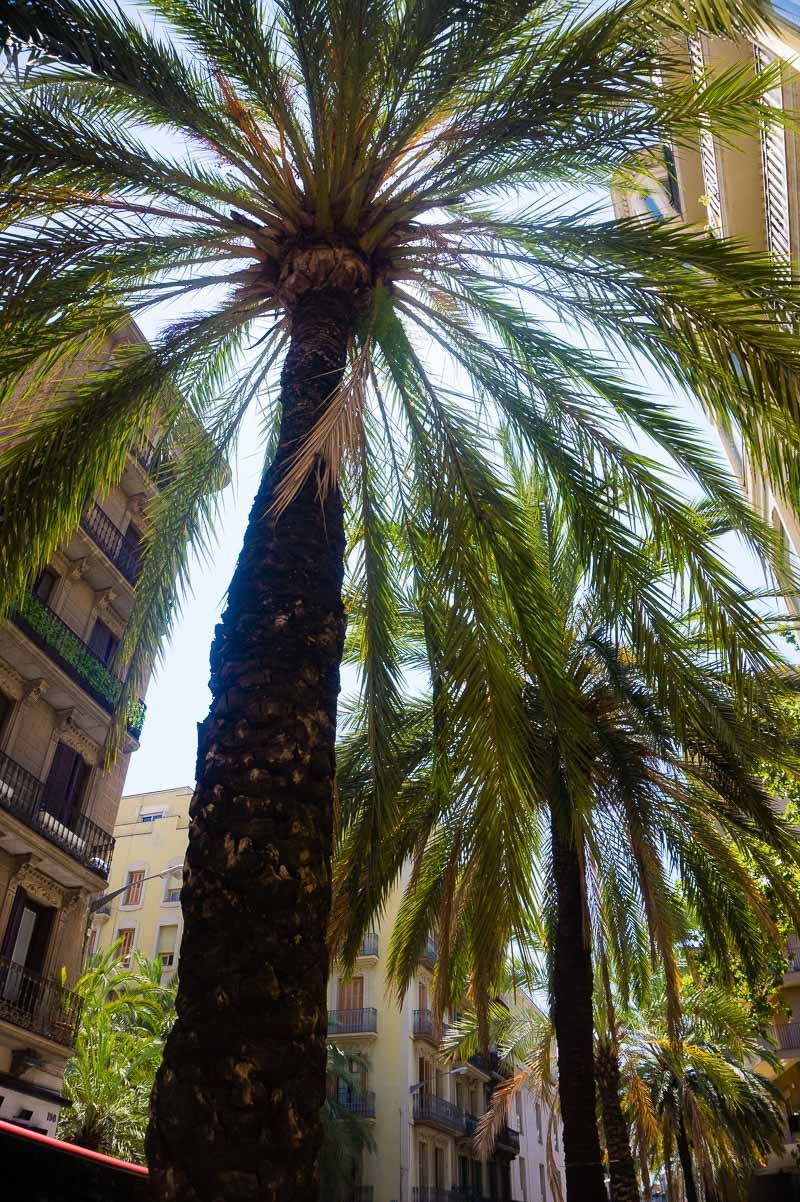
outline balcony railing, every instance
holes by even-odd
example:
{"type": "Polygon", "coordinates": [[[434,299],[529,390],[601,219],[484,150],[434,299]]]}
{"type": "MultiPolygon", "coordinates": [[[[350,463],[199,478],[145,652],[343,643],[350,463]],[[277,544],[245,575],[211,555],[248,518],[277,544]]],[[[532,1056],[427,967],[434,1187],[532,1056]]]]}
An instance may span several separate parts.
{"type": "Polygon", "coordinates": [[[153,463],[156,452],[156,447],[150,440],[145,438],[138,447],[135,448],[134,453],[137,460],[147,472],[153,463]]]}
{"type": "Polygon", "coordinates": [[[81,1009],[81,1000],[78,995],[64,988],[54,980],[47,979],[4,957],[0,957],[0,1018],[17,1026],[34,1032],[67,1047],[73,1047],[81,1009]]]}
{"type": "Polygon", "coordinates": [[[497,1150],[502,1151],[509,1152],[513,1155],[518,1155],[520,1151],[520,1132],[504,1124],[498,1131],[496,1138],[495,1146],[497,1150]]]}
{"type": "Polygon", "coordinates": [[[375,1118],[376,1110],[376,1096],[373,1090],[358,1090],[348,1089],[346,1085],[339,1083],[328,1088],[328,1097],[339,1106],[354,1115],[365,1118],[375,1118]]]}
{"type": "Polygon", "coordinates": [[[418,1088],[413,1095],[413,1116],[416,1121],[430,1123],[460,1134],[465,1133],[466,1123],[464,1113],[454,1103],[418,1088]]]}
{"type": "Polygon", "coordinates": [[[141,564],[141,553],[139,549],[126,543],[124,535],[99,506],[95,505],[84,513],[81,520],[81,526],[110,561],[132,585],[137,581],[141,564]]]}
{"type": "Polygon", "coordinates": [[[442,1034],[440,1025],[434,1022],[433,1016],[431,1010],[427,1009],[419,1009],[413,1011],[413,1033],[415,1037],[421,1037],[426,1038],[435,1043],[439,1042],[442,1034]]]}
{"type": "Polygon", "coordinates": [[[59,805],[47,799],[45,785],[10,757],[0,752],[0,805],[28,826],[104,879],[108,878],[115,842],[113,837],[81,813],[66,824],[59,816],[59,805]]]}
{"type": "Polygon", "coordinates": [[[377,1010],[373,1008],[363,1008],[355,1010],[337,1010],[328,1012],[328,1035],[332,1037],[343,1035],[377,1032],[377,1010]]]}
{"type": "Polygon", "coordinates": [[[800,1051],[800,1022],[791,1021],[793,1022],[775,1023],[773,1027],[773,1032],[780,1051],[800,1051]]]}
{"type": "Polygon", "coordinates": [[[363,957],[377,957],[379,953],[379,938],[377,933],[373,932],[366,934],[359,950],[359,955],[363,957]]]}
{"type": "MultiPolygon", "coordinates": [[[[12,619],[36,645],[40,647],[87,693],[110,714],[114,713],[122,688],[121,682],[70,627],[65,624],[51,609],[32,593],[27,593],[17,609],[11,612],[12,619]]],[[[128,730],[137,739],[141,733],[146,708],[143,701],[137,700],[131,707],[128,717],[128,730]]]]}
{"type": "Polygon", "coordinates": [[[486,1202],[479,1191],[457,1188],[447,1189],[435,1187],[412,1187],[412,1202],[486,1202]]]}

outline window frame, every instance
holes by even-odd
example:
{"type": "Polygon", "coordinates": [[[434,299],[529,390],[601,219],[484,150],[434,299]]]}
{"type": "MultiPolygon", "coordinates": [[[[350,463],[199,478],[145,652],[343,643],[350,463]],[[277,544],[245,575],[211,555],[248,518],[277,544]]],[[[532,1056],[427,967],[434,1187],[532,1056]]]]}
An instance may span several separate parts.
{"type": "Polygon", "coordinates": [[[145,878],[149,876],[149,866],[141,861],[127,865],[124,885],[126,892],[121,895],[119,910],[125,912],[141,909],[144,905],[146,890],[145,886],[147,882],[145,878]],[[126,900],[129,890],[129,884],[131,875],[141,872],[143,874],[140,897],[137,902],[129,902],[126,900]]]}

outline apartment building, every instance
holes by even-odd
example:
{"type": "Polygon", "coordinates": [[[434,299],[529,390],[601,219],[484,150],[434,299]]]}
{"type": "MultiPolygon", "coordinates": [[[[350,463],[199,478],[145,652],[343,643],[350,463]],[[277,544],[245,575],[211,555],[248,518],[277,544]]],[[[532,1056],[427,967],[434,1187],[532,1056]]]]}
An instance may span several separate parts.
{"type": "MultiPolygon", "coordinates": [[[[706,228],[712,235],[738,237],[758,251],[769,252],[779,260],[800,260],[800,139],[796,128],[745,130],[740,137],[723,142],[705,130],[696,146],[668,145],[654,149],[636,189],[613,194],[614,211],[618,217],[673,218],[692,226],[706,228]]],[[[688,41],[683,52],[687,71],[696,74],[753,63],[758,70],[776,61],[782,62],[781,83],[769,94],[770,103],[787,111],[800,112],[800,0],[781,0],[773,6],[779,32],[765,30],[756,42],[697,37],[688,41]]],[[[800,518],[775,492],[757,464],[748,461],[736,431],[718,430],[730,466],[753,507],[780,532],[792,554],[800,554],[800,518]]],[[[796,609],[797,599],[789,599],[796,609]]]]}
{"type": "MultiPolygon", "coordinates": [[[[736,236],[758,251],[771,253],[777,261],[800,261],[800,135],[791,124],[785,129],[745,130],[739,138],[723,143],[706,131],[696,146],[663,146],[654,151],[635,191],[613,194],[614,211],[619,217],[668,218],[707,229],[711,236],[736,236]]],[[[800,1181],[800,1009],[800,938],[791,938],[773,1034],[781,1067],[776,1075],[766,1060],[757,1065],[759,1071],[775,1078],[786,1100],[787,1120],[783,1153],[771,1157],[764,1173],[754,1180],[752,1198],[799,1197],[800,1181]]],[[[684,52],[687,71],[696,73],[751,62],[759,69],[778,60],[781,64],[781,80],[770,95],[770,103],[787,111],[800,112],[800,0],[781,0],[772,7],[779,26],[778,32],[764,30],[757,42],[733,42],[703,37],[688,41],[684,52]]],[[[749,462],[735,431],[717,431],[731,466],[752,506],[779,531],[792,555],[800,555],[800,518],[776,493],[757,464],[749,462]]],[[[798,610],[797,597],[787,597],[787,604],[798,610]]]]}
{"type": "MultiPolygon", "coordinates": [[[[42,572],[17,610],[0,625],[0,1118],[53,1134],[62,1102],[61,1084],[79,1015],[79,1001],[70,988],[82,969],[89,901],[105,890],[114,852],[113,831],[130,756],[138,748],[145,710],[143,699],[128,712],[126,743],[113,768],[104,768],[103,750],[122,688],[112,661],[133,605],[148,500],[155,495],[154,446],[148,442],[131,450],[120,483],[88,504],[79,527],[42,572]]],[[[118,345],[145,341],[132,322],[101,351],[111,356],[118,345]]]]}
{"type": "MultiPolygon", "coordinates": [[[[472,1137],[502,1072],[496,1055],[476,1056],[466,1065],[449,1069],[438,1056],[438,1034],[431,1014],[431,992],[437,945],[431,939],[420,961],[414,983],[400,1006],[389,993],[385,975],[386,951],[400,900],[399,888],[390,899],[380,929],[365,938],[355,970],[349,978],[334,969],[329,982],[329,1036],[345,1053],[369,1064],[357,1091],[343,1081],[329,1082],[337,1100],[373,1124],[376,1151],[366,1155],[353,1191],[353,1202],[473,1202],[483,1197],[506,1202],[554,1202],[548,1175],[548,1146],[555,1164],[560,1165],[560,1132],[549,1111],[529,1095],[521,1096],[490,1157],[476,1155],[472,1137]]],[[[108,884],[110,901],[93,916],[89,945],[102,953],[118,941],[123,958],[136,949],[149,957],[161,954],[165,979],[174,972],[183,928],[178,900],[181,868],[187,844],[191,790],[185,787],[123,797],[115,830],[116,850],[108,884]]]]}

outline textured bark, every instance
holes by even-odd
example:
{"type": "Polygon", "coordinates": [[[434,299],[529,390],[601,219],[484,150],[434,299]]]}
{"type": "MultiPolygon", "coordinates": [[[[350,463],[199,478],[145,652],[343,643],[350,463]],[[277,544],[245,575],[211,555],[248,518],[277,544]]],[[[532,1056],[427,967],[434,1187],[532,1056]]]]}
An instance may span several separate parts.
{"type": "Polygon", "coordinates": [[[609,1040],[599,1043],[595,1057],[597,1082],[609,1165],[611,1202],[640,1202],[640,1194],[630,1139],[630,1130],[622,1109],[620,1091],[621,1082],[618,1056],[613,1043],[609,1040]]]}
{"type": "Polygon", "coordinates": [[[683,1118],[681,1114],[677,1134],[677,1148],[684,1181],[686,1202],[699,1202],[690,1145],[683,1118]]]}
{"type": "Polygon", "coordinates": [[[184,922],[176,1019],[154,1089],[147,1151],[156,1198],[167,1202],[317,1202],[320,1112],[325,1097],[327,952],[336,712],[344,628],[341,594],[344,548],[342,502],[336,488],[322,501],[311,477],[277,520],[268,512],[281,472],[341,378],[354,314],[345,294],[329,288],[306,292],[293,315],[291,343],[281,376],[283,413],[278,452],[254,502],[243,547],[211,653],[211,710],[199,731],[197,778],[182,895],[184,922]]]}
{"type": "Polygon", "coordinates": [[[607,1202],[597,1125],[595,1077],[593,1057],[593,1004],[591,955],[585,929],[581,866],[577,850],[552,819],[551,825],[552,859],[556,901],[555,933],[553,950],[552,991],[555,1029],[558,1053],[559,1093],[561,1108],[567,1202],[607,1202]]]}

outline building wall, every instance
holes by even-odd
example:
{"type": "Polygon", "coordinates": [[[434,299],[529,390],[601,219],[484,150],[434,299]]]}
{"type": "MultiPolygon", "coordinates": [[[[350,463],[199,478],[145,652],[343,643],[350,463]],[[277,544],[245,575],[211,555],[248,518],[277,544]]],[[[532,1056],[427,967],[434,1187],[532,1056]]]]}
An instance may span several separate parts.
{"type": "MultiPolygon", "coordinates": [[[[389,989],[385,969],[390,936],[402,895],[399,887],[390,895],[378,932],[378,955],[361,956],[349,982],[335,966],[328,983],[328,1011],[338,1011],[340,1000],[352,1003],[355,977],[363,980],[359,1009],[377,1011],[376,1032],[331,1035],[343,1052],[365,1057],[370,1064],[365,1087],[376,1094],[375,1117],[372,1122],[377,1151],[365,1154],[360,1185],[372,1188],[372,1202],[414,1202],[420,1182],[422,1147],[428,1150],[430,1187],[434,1149],[439,1149],[442,1167],[441,1187],[448,1190],[459,1184],[459,1155],[473,1156],[470,1141],[413,1120],[414,1087],[419,1083],[419,1057],[430,1062],[436,1095],[454,1104],[474,1093],[478,1115],[484,1110],[486,1089],[493,1083],[488,1075],[470,1067],[454,1074],[439,1060],[432,1042],[414,1036],[414,1010],[420,1009],[420,984],[431,993],[432,971],[428,965],[420,962],[413,985],[400,1004],[389,989]]],[[[110,895],[124,887],[134,871],[153,877],[174,865],[181,865],[187,847],[191,789],[184,787],[124,797],[115,829],[116,849],[109,884],[110,895]]],[[[121,930],[134,929],[132,946],[151,958],[157,948],[159,927],[177,925],[178,945],[183,929],[179,906],[165,902],[163,879],[145,880],[136,905],[126,904],[127,893],[110,900],[107,913],[95,914],[92,923],[92,946],[104,953],[118,940],[121,930]]],[[[541,1107],[541,1125],[537,1125],[535,1100],[526,1095],[521,1098],[521,1152],[510,1165],[511,1197],[519,1202],[549,1202],[553,1197],[545,1169],[545,1196],[540,1186],[540,1165],[545,1167],[550,1113],[541,1107]]],[[[560,1164],[560,1131],[554,1122],[556,1162],[560,1164]]],[[[483,1192],[488,1195],[488,1172],[484,1157],[482,1165],[483,1192]]],[[[509,1124],[519,1129],[518,1114],[510,1115],[509,1124]]]]}
{"type": "MultiPolygon", "coordinates": [[[[120,483],[95,501],[106,516],[93,530],[82,525],[47,564],[56,581],[44,604],[45,629],[35,630],[12,618],[0,622],[0,1117],[52,1133],[62,1100],[60,1089],[74,1026],[54,1017],[74,1005],[61,986],[63,972],[68,989],[82,972],[90,899],[104,891],[113,846],[112,835],[130,756],[139,743],[130,733],[113,767],[104,767],[104,748],[113,720],[113,698],[92,691],[95,678],[111,682],[97,656],[70,643],[71,634],[87,644],[99,620],[119,639],[134,605],[135,573],[119,548],[130,524],[143,531],[148,503],[157,495],[156,485],[135,454],[129,455],[120,483]],[[69,770],[80,784],[73,792],[66,769],[57,778],[48,774],[67,757],[73,757],[69,770]]],[[[113,345],[143,341],[133,322],[102,347],[95,343],[70,367],[72,378],[83,363],[112,355],[113,345]]],[[[34,394],[20,394],[19,405],[34,410],[39,402],[34,394]]],[[[57,392],[57,384],[48,391],[48,403],[57,392]]]]}

